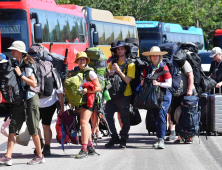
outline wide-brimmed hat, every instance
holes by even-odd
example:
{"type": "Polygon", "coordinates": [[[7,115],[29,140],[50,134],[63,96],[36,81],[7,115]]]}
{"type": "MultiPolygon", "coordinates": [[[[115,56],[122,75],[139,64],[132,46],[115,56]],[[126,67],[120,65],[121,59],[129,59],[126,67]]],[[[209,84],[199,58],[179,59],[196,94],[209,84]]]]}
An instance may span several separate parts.
{"type": "Polygon", "coordinates": [[[77,60],[82,57],[86,58],[87,59],[87,63],[85,64],[89,64],[90,63],[90,59],[88,58],[86,53],[82,51],[80,53],[79,51],[76,55],[76,59],[74,63],[77,63],[77,60]]]}
{"type": "Polygon", "coordinates": [[[125,41],[118,41],[115,47],[110,48],[111,52],[112,52],[116,53],[116,49],[119,47],[123,46],[127,49],[126,54],[126,55],[130,53],[130,46],[128,45],[127,44],[125,41]]]}
{"type": "Polygon", "coordinates": [[[22,53],[27,53],[26,50],[26,46],[24,42],[22,41],[15,41],[10,45],[12,46],[7,49],[12,50],[16,50],[22,53]]]}
{"type": "Polygon", "coordinates": [[[157,55],[161,55],[161,56],[166,54],[169,53],[165,51],[161,52],[160,48],[157,46],[153,46],[150,50],[149,52],[143,52],[142,55],[146,56],[157,55]]]}
{"type": "Polygon", "coordinates": [[[211,55],[210,53],[209,57],[212,58],[216,55],[219,54],[221,54],[221,48],[219,47],[214,47],[211,51],[211,55]]]}

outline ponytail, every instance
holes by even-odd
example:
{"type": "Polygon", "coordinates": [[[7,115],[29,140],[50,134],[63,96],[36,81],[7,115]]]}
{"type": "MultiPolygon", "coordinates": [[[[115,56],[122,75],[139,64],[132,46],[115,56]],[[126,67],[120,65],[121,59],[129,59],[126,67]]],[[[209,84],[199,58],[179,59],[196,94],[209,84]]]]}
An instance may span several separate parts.
{"type": "Polygon", "coordinates": [[[34,61],[33,58],[25,53],[22,53],[23,60],[26,64],[27,63],[33,64],[34,61]]]}

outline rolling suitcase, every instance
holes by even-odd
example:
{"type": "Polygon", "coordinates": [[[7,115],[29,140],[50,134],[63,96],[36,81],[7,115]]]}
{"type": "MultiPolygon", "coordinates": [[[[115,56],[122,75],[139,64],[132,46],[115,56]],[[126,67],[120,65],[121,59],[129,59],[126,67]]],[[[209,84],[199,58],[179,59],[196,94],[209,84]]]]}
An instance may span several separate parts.
{"type": "Polygon", "coordinates": [[[199,126],[200,126],[200,132],[208,131],[207,130],[207,116],[209,112],[209,95],[210,97],[209,93],[202,93],[199,100],[199,104],[198,104],[201,108],[201,115],[200,122],[201,122],[199,126]]]}
{"type": "Polygon", "coordinates": [[[157,116],[156,118],[158,110],[159,109],[151,109],[147,111],[146,119],[145,124],[146,122],[146,128],[148,131],[149,136],[151,132],[152,132],[154,136],[154,134],[156,131],[156,122],[157,116]]]}
{"type": "Polygon", "coordinates": [[[213,90],[213,94],[210,95],[210,110],[207,114],[207,121],[208,129],[206,129],[210,132],[213,132],[216,136],[218,133],[222,133],[222,99],[221,88],[219,88],[219,94],[215,94],[215,87],[213,90]]]}

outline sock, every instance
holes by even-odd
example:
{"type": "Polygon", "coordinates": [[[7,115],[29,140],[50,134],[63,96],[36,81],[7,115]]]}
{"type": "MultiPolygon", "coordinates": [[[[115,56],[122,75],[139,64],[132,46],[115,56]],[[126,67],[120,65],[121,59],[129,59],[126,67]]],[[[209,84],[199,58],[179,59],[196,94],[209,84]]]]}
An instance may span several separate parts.
{"type": "Polygon", "coordinates": [[[171,136],[175,136],[176,134],[175,135],[175,130],[171,130],[171,136]]]}
{"type": "Polygon", "coordinates": [[[89,141],[87,145],[87,147],[88,147],[92,146],[93,148],[93,145],[92,141],[89,141]]]}
{"type": "Polygon", "coordinates": [[[82,149],[86,151],[87,151],[87,144],[82,144],[82,149]]]}

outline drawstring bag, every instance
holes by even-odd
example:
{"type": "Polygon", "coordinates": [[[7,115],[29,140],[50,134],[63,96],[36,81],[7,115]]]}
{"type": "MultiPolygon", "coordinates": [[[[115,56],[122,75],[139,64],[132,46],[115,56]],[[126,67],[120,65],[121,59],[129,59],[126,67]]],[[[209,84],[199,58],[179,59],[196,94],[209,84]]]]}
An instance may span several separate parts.
{"type": "Polygon", "coordinates": [[[214,80],[204,75],[203,74],[201,81],[202,92],[205,93],[203,92],[208,92],[214,88],[216,87],[217,82],[214,80]]]}

